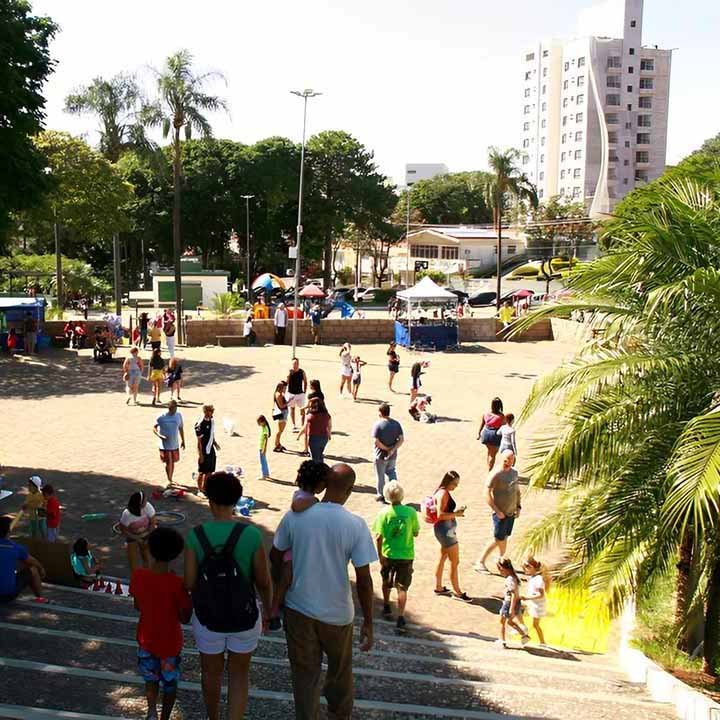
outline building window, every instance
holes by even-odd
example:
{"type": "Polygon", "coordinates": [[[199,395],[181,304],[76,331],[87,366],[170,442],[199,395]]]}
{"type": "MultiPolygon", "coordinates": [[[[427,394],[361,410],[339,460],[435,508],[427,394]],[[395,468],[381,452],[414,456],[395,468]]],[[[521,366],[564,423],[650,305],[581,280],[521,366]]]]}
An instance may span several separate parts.
{"type": "Polygon", "coordinates": [[[566,61],[564,64],[564,70],[567,72],[569,69],[569,62],[566,61]]]}
{"type": "Polygon", "coordinates": [[[432,245],[411,245],[411,257],[433,259],[438,258],[438,246],[432,245]]]}
{"type": "Polygon", "coordinates": [[[653,78],[641,78],[640,83],[640,89],[644,89],[649,90],[653,89],[654,85],[654,81],[653,78]]]}
{"type": "Polygon", "coordinates": [[[636,163],[649,163],[649,151],[637,151],[636,154],[636,163]]]}
{"type": "Polygon", "coordinates": [[[639,107],[642,109],[652,109],[652,98],[648,96],[644,97],[639,97],[639,107]]]}
{"type": "Polygon", "coordinates": [[[542,170],[539,174],[539,180],[544,180],[544,173],[542,170]]]}
{"type": "Polygon", "coordinates": [[[605,115],[606,123],[609,124],[618,124],[619,122],[618,115],[615,113],[608,113],[605,115]]]}
{"type": "Polygon", "coordinates": [[[636,170],[635,173],[635,181],[638,182],[644,182],[642,183],[648,182],[648,175],[647,171],[643,170],[636,170]]]}
{"type": "Polygon", "coordinates": [[[448,260],[454,260],[458,259],[458,246],[443,246],[441,249],[441,259],[448,260]]]}
{"type": "Polygon", "coordinates": [[[540,163],[543,164],[544,164],[545,160],[545,156],[546,155],[542,154],[540,156],[540,163]]]}
{"type": "Polygon", "coordinates": [[[541,122],[541,126],[542,128],[546,128],[547,123],[546,119],[543,118],[541,122]]]}
{"type": "Polygon", "coordinates": [[[544,67],[542,72],[542,76],[545,77],[547,77],[548,68],[546,67],[544,67]]]}
{"type": "Polygon", "coordinates": [[[528,81],[530,80],[532,75],[531,71],[526,71],[525,76],[525,80],[528,81]]]}
{"type": "Polygon", "coordinates": [[[627,70],[628,74],[633,74],[634,72],[634,68],[633,66],[629,66],[627,70]]]}
{"type": "Polygon", "coordinates": [[[616,168],[608,168],[607,178],[610,180],[613,180],[617,178],[617,173],[616,168]]]}
{"type": "Polygon", "coordinates": [[[546,139],[544,135],[542,138],[541,136],[541,146],[544,146],[545,144],[546,139]]]}
{"type": "Polygon", "coordinates": [[[633,48],[629,48],[629,55],[633,56],[635,53],[635,49],[633,48]]]}
{"type": "Polygon", "coordinates": [[[629,121],[625,123],[625,129],[628,130],[632,129],[632,122],[629,121]]]}
{"type": "Polygon", "coordinates": [[[584,87],[585,81],[585,77],[583,76],[579,76],[577,79],[577,83],[578,87],[584,87]]]}
{"type": "Polygon", "coordinates": [[[575,168],[573,172],[573,176],[574,178],[578,178],[581,177],[582,173],[582,170],[579,168],[575,168]]]}
{"type": "Polygon", "coordinates": [[[549,51],[547,50],[543,50],[542,55],[542,57],[548,57],[549,53],[549,51]]]}
{"type": "Polygon", "coordinates": [[[621,77],[618,75],[608,75],[606,78],[607,88],[614,88],[619,89],[621,86],[621,77]]]}
{"type": "Polygon", "coordinates": [[[580,112],[576,114],[576,118],[575,118],[577,123],[583,122],[584,116],[582,112],[580,112]]]}
{"type": "Polygon", "coordinates": [[[640,69],[642,71],[653,72],[655,68],[654,67],[654,59],[642,59],[640,69]]]}
{"type": "Polygon", "coordinates": [[[609,153],[609,161],[612,162],[618,162],[619,159],[617,154],[614,150],[610,150],[609,153]]]}
{"type": "MultiPolygon", "coordinates": [[[[517,251],[517,246],[515,245],[508,245],[507,248],[507,254],[515,254],[517,251]]],[[[542,191],[540,191],[541,193],[541,198],[542,196],[542,191]]]]}
{"type": "Polygon", "coordinates": [[[609,144],[617,144],[618,138],[617,131],[609,131],[608,134],[608,140],[609,144]]]}
{"type": "Polygon", "coordinates": [[[578,58],[578,64],[577,62],[578,67],[582,67],[585,66],[585,58],[584,56],[578,58]]]}
{"type": "Polygon", "coordinates": [[[546,85],[542,85],[541,94],[544,95],[546,94],[546,85]]]}
{"type": "Polygon", "coordinates": [[[561,179],[564,179],[566,174],[566,173],[565,169],[562,169],[560,175],[561,179]]]}
{"type": "Polygon", "coordinates": [[[531,93],[530,88],[526,88],[524,91],[524,96],[525,98],[529,98],[531,93]]]}
{"type": "Polygon", "coordinates": [[[543,111],[544,113],[547,109],[547,103],[545,102],[543,102],[541,106],[542,113],[543,111]]]}
{"type": "Polygon", "coordinates": [[[569,85],[569,81],[567,80],[566,79],[563,83],[563,89],[566,90],[568,89],[569,85]]]}
{"type": "MultiPolygon", "coordinates": [[[[538,193],[539,200],[540,199],[542,199],[544,195],[544,190],[542,189],[540,189],[538,193]]],[[[512,247],[516,247],[514,246],[508,246],[508,248],[512,247]]],[[[509,250],[508,249],[508,254],[511,254],[509,250]]]]}
{"type": "Polygon", "coordinates": [[[528,155],[524,155],[522,159],[523,166],[529,163],[529,157],[528,155]]]}
{"type": "Polygon", "coordinates": [[[578,142],[583,140],[583,132],[581,131],[577,131],[575,134],[575,141],[578,142]]]}
{"type": "Polygon", "coordinates": [[[525,105],[524,108],[524,113],[525,115],[530,114],[530,105],[525,105]]]}
{"type": "Polygon", "coordinates": [[[527,138],[523,140],[523,148],[528,148],[529,146],[529,138],[528,140],[527,138]]]}
{"type": "Polygon", "coordinates": [[[650,145],[650,133],[638,133],[636,139],[636,145],[650,145]]]}
{"type": "Polygon", "coordinates": [[[633,107],[632,109],[632,104],[628,103],[630,104],[627,104],[627,109],[629,112],[632,111],[633,107]]]}
{"type": "Polygon", "coordinates": [[[525,60],[529,62],[530,61],[534,60],[535,56],[535,54],[534,53],[530,53],[526,55],[525,60]]]}
{"type": "Polygon", "coordinates": [[[526,121],[523,125],[523,130],[525,131],[529,131],[530,129],[530,123],[526,121]]]}
{"type": "Polygon", "coordinates": [[[620,106],[620,94],[606,94],[606,106],[620,106]]]}
{"type": "Polygon", "coordinates": [[[651,127],[651,115],[638,115],[638,127],[647,127],[647,128],[651,127]]]}
{"type": "Polygon", "coordinates": [[[575,198],[579,198],[581,195],[581,187],[577,186],[573,187],[573,192],[572,197],[575,198]]]}
{"type": "Polygon", "coordinates": [[[584,102],[584,94],[579,94],[576,99],[576,104],[579,105],[583,104],[584,102]]]}
{"type": "Polygon", "coordinates": [[[621,60],[621,56],[608,56],[607,69],[619,69],[622,67],[621,60]]]}
{"type": "Polygon", "coordinates": [[[562,125],[563,127],[566,126],[567,122],[567,116],[563,116],[562,125]]]}
{"type": "Polygon", "coordinates": [[[623,162],[623,166],[626,167],[630,166],[629,165],[629,160],[627,159],[626,158],[623,162]]]}
{"type": "Polygon", "coordinates": [[[574,154],[574,158],[577,160],[582,158],[582,150],[578,149],[580,150],[576,150],[574,154]]]}
{"type": "Polygon", "coordinates": [[[630,22],[630,26],[631,28],[635,28],[636,26],[636,20],[631,20],[630,22]]]}
{"type": "Polygon", "coordinates": [[[561,197],[564,197],[565,195],[565,189],[564,187],[560,189],[560,193],[559,193],[561,197]]]}
{"type": "MultiPolygon", "coordinates": [[[[566,159],[566,152],[562,152],[561,155],[561,162],[564,162],[566,159]]],[[[563,141],[564,143],[564,140],[563,141]]]]}
{"type": "Polygon", "coordinates": [[[626,89],[628,93],[632,93],[633,91],[633,87],[632,85],[628,85],[627,84],[626,89]]]}
{"type": "Polygon", "coordinates": [[[626,185],[628,184],[628,179],[626,178],[623,179],[623,184],[626,185]]]}

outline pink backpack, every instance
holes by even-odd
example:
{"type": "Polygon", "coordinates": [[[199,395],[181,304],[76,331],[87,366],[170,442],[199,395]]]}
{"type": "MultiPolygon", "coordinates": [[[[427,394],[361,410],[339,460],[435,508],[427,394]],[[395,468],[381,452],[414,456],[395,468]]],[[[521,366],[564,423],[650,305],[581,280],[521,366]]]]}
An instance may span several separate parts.
{"type": "Polygon", "coordinates": [[[420,503],[420,507],[423,518],[426,522],[435,525],[438,521],[438,509],[434,494],[424,497],[420,503]]]}

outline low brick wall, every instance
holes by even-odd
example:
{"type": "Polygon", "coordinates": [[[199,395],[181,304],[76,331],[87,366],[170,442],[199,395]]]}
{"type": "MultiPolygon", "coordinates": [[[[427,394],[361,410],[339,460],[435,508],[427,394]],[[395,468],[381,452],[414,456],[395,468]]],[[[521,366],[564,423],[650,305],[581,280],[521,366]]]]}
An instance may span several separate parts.
{"type": "MultiPolygon", "coordinates": [[[[322,342],[329,344],[341,344],[346,341],[356,344],[369,344],[390,342],[394,337],[394,320],[386,319],[324,319],[321,324],[322,342]]],[[[187,346],[216,345],[218,336],[242,336],[244,320],[218,319],[216,320],[188,320],[187,325],[187,346]]],[[[490,342],[502,340],[500,333],[501,325],[493,318],[461,318],[459,331],[461,342],[490,342]]],[[[553,340],[552,328],[550,320],[542,320],[514,341],[553,340]]],[[[274,339],[274,328],[272,320],[255,320],[253,324],[259,344],[272,343],[274,339]]],[[[298,343],[303,344],[313,342],[309,318],[298,321],[298,343]]],[[[288,326],[286,333],[286,344],[290,344],[292,328],[288,326]]]]}
{"type": "Polygon", "coordinates": [[[562,341],[575,343],[581,345],[591,339],[592,335],[590,325],[572,320],[557,318],[552,318],[551,321],[553,335],[555,339],[562,341]]]}

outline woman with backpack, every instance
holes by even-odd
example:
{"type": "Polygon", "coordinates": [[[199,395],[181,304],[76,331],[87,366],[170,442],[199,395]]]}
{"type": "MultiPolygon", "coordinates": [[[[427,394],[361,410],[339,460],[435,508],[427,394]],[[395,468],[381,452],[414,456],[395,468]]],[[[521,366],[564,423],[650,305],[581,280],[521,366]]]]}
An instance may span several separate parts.
{"type": "Polygon", "coordinates": [[[458,572],[459,562],[459,544],[456,532],[458,517],[464,517],[465,506],[458,507],[451,493],[458,487],[460,479],[459,474],[452,470],[445,474],[434,494],[423,500],[422,507],[424,519],[428,522],[433,524],[434,534],[440,545],[440,554],[436,570],[436,586],[434,593],[439,596],[448,596],[461,601],[471,603],[472,599],[460,589],[458,572]],[[453,590],[451,591],[443,585],[444,567],[447,559],[450,563],[450,579],[453,590]]]}
{"type": "Polygon", "coordinates": [[[247,707],[250,661],[261,634],[267,630],[267,619],[272,603],[272,590],[267,557],[258,528],[245,521],[239,522],[234,519],[234,509],[242,494],[242,485],[235,475],[224,472],[214,472],[206,479],[205,490],[213,519],[191,530],[186,540],[184,585],[192,594],[194,610],[192,624],[196,646],[200,654],[203,696],[209,720],[218,720],[226,650],[228,655],[228,719],[235,720],[243,718],[247,707]]]}

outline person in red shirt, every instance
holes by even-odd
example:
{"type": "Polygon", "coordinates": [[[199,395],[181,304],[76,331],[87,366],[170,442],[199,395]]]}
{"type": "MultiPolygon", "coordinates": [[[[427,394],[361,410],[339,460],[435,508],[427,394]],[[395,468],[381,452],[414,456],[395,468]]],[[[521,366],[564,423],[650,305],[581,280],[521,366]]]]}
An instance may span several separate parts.
{"type": "Polygon", "coordinates": [[[53,486],[49,484],[45,484],[41,491],[45,499],[45,508],[44,508],[46,524],[46,538],[48,542],[54,542],[58,539],[61,516],[61,510],[60,503],[54,492],[53,486]]]}
{"type": "Polygon", "coordinates": [[[152,531],[148,537],[148,545],[151,558],[150,568],[140,568],[133,571],[129,591],[133,597],[135,608],[141,613],[137,628],[138,654],[138,670],[145,681],[146,697],[148,705],[147,720],[157,720],[157,703],[160,687],[164,691],[160,720],[169,720],[176,698],[177,685],[180,678],[181,653],[183,642],[182,624],[190,620],[192,609],[190,596],[183,586],[183,580],[169,571],[169,564],[183,552],[184,540],[173,528],[159,527],[152,531]]]}

